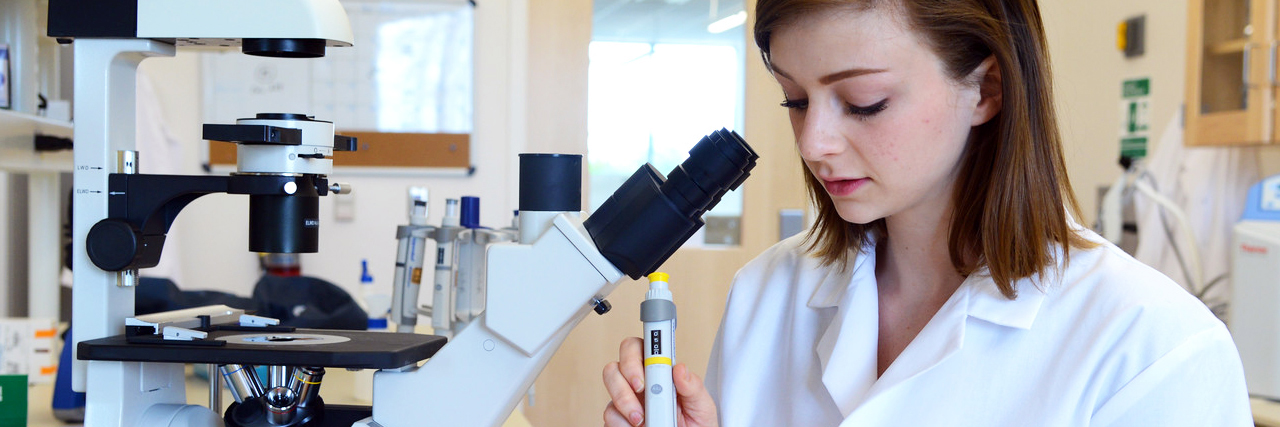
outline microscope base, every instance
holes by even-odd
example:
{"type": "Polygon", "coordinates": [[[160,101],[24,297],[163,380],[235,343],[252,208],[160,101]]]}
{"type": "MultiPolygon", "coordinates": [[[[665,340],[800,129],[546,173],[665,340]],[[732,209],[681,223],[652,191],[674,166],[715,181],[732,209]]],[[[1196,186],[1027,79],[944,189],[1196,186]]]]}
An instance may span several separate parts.
{"type": "Polygon", "coordinates": [[[218,330],[209,331],[208,339],[197,341],[176,341],[130,342],[129,337],[122,335],[82,342],[78,345],[77,358],[85,360],[140,362],[306,366],[315,367],[364,369],[395,369],[414,364],[435,354],[446,342],[446,338],[429,335],[338,330],[297,329],[292,332],[253,332],[218,330]],[[221,345],[211,346],[215,341],[225,341],[221,345]]]}

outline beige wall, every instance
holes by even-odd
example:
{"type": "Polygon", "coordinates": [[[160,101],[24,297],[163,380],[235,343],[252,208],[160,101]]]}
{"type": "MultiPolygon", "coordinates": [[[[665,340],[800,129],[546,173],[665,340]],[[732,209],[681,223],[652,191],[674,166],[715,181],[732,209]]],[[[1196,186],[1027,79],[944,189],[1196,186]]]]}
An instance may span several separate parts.
{"type": "MultiPolygon", "coordinates": [[[[1109,184],[1118,177],[1121,170],[1117,163],[1119,152],[1119,109],[1121,82],[1126,78],[1151,77],[1151,97],[1152,143],[1159,141],[1166,127],[1183,106],[1186,52],[1187,0],[1041,0],[1042,14],[1048,35],[1055,76],[1057,102],[1064,138],[1068,170],[1085,214],[1086,224],[1091,224],[1096,216],[1096,187],[1109,184]],[[1123,19],[1146,14],[1146,54],[1138,58],[1126,60],[1116,48],[1116,27],[1123,19]]],[[[1280,147],[1266,147],[1260,151],[1259,164],[1264,175],[1280,173],[1280,147]]]]}

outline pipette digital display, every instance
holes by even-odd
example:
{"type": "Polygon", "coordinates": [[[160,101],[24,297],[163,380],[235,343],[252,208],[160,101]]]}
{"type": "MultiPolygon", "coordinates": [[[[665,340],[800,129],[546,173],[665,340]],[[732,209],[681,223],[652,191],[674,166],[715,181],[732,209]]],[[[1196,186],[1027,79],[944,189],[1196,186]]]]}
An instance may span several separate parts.
{"type": "Polygon", "coordinates": [[[645,299],[641,306],[641,319],[644,325],[643,339],[645,375],[645,421],[647,427],[676,427],[676,394],[674,388],[672,372],[675,357],[674,340],[674,332],[676,325],[676,310],[668,285],[669,277],[666,273],[656,272],[648,275],[650,286],[645,299]]]}

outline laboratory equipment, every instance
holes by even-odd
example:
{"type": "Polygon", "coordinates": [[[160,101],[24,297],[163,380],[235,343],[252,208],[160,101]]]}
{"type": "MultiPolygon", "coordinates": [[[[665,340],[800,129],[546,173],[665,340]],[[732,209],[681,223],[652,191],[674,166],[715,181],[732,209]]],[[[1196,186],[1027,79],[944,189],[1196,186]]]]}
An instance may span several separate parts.
{"type": "Polygon", "coordinates": [[[656,272],[648,276],[650,285],[645,299],[642,303],[640,315],[643,323],[644,356],[643,360],[645,375],[645,423],[647,427],[677,427],[676,395],[672,373],[675,358],[674,333],[676,326],[676,309],[668,286],[669,277],[666,273],[656,272]]]}
{"type": "Polygon", "coordinates": [[[312,253],[318,251],[319,215],[318,198],[329,193],[343,194],[351,191],[345,184],[329,184],[327,177],[332,171],[333,151],[355,151],[355,139],[333,134],[333,124],[297,114],[262,113],[251,119],[238,119],[236,125],[204,125],[204,138],[211,140],[236,142],[239,146],[237,172],[229,176],[139,175],[137,152],[121,151],[119,163],[121,171],[108,176],[108,216],[93,225],[86,238],[86,251],[93,264],[101,270],[117,272],[152,267],[158,264],[167,232],[181,209],[200,196],[213,193],[249,194],[249,251],[264,253],[312,253]]]}
{"type": "Polygon", "coordinates": [[[417,302],[421,287],[425,254],[427,250],[427,239],[435,228],[427,224],[429,209],[429,190],[424,187],[410,187],[408,191],[408,210],[409,224],[397,227],[396,234],[398,245],[394,276],[390,322],[395,324],[397,332],[412,332],[417,325],[418,307],[417,302]]]}
{"type": "Polygon", "coordinates": [[[455,242],[455,256],[456,274],[454,275],[455,295],[454,313],[451,328],[454,335],[459,332],[484,311],[486,291],[485,287],[487,263],[486,252],[489,245],[504,242],[511,242],[518,238],[516,226],[500,229],[485,228],[479,225],[479,217],[480,201],[479,197],[465,196],[462,199],[462,226],[466,229],[459,233],[455,242]]]}
{"type": "Polygon", "coordinates": [[[453,336],[484,310],[486,250],[490,244],[515,240],[515,228],[495,230],[481,227],[479,223],[480,198],[472,196],[446,200],[446,212],[439,227],[426,225],[429,202],[427,188],[411,186],[408,190],[409,202],[409,224],[397,227],[398,246],[391,320],[396,325],[397,332],[414,332],[419,313],[431,317],[434,334],[447,337],[453,336]],[[419,309],[417,301],[421,287],[425,254],[430,251],[429,240],[435,243],[436,267],[429,286],[433,291],[433,304],[419,309]]]}
{"type": "Polygon", "coordinates": [[[425,225],[428,212],[429,192],[425,187],[410,187],[409,191],[409,224],[397,227],[398,245],[391,318],[398,332],[412,333],[416,327],[419,311],[418,302],[429,239],[435,242],[435,265],[430,284],[433,292],[433,308],[425,314],[432,318],[432,326],[435,334],[447,337],[452,335],[455,265],[455,250],[457,237],[462,230],[458,199],[447,199],[445,213],[440,226],[425,225]]]}
{"type": "Polygon", "coordinates": [[[433,283],[432,326],[434,334],[447,337],[453,337],[454,296],[455,256],[458,234],[464,229],[461,225],[459,199],[446,199],[446,210],[441,226],[434,229],[433,238],[436,242],[436,263],[433,283]]]}
{"type": "Polygon", "coordinates": [[[50,0],[49,34],[75,46],[76,117],[74,242],[84,242],[73,255],[77,367],[73,387],[88,392],[87,426],[186,426],[303,424],[306,396],[288,386],[238,390],[242,401],[231,405],[221,419],[207,407],[186,404],[182,363],[277,367],[277,372],[309,367],[377,369],[373,408],[351,409],[327,407],[311,412],[338,426],[350,418],[357,426],[453,426],[496,425],[505,419],[573,327],[591,311],[603,314],[610,306],[604,299],[625,275],[635,279],[650,274],[702,225],[701,215],[745,180],[758,157],[737,134],[722,129],[695,145],[688,160],[665,177],[650,165],[642,166],[593,216],[581,220],[581,155],[521,154],[519,241],[488,245],[485,268],[485,307],[446,347],[441,336],[279,328],[259,319],[235,322],[235,314],[218,307],[163,314],[163,319],[132,317],[135,273],[158,258],[165,230],[180,209],[200,194],[224,191],[251,195],[250,215],[264,225],[251,240],[253,250],[284,252],[311,250],[314,222],[309,215],[313,197],[345,188],[327,186],[332,149],[354,144],[332,136],[332,124],[301,115],[279,114],[243,119],[234,128],[208,128],[219,138],[250,146],[238,160],[238,175],[211,180],[142,178],[133,147],[136,67],[145,57],[174,55],[175,46],[238,45],[249,54],[289,57],[322,56],[325,46],[349,46],[352,38],[343,8],[336,0],[138,0],[130,1],[50,0]],[[272,226],[280,220],[290,221],[277,231],[272,226]],[[103,223],[91,239],[89,229],[103,223]]]}
{"type": "MultiPolygon", "coordinates": [[[[174,55],[176,46],[240,46],[246,53],[269,56],[304,57],[323,55],[326,46],[350,46],[353,37],[343,8],[337,0],[201,0],[185,1],[127,0],[49,0],[48,35],[74,47],[75,120],[73,241],[78,243],[72,257],[74,275],[73,318],[78,355],[73,374],[73,389],[87,392],[86,426],[184,425],[221,425],[217,415],[208,408],[186,404],[182,365],[101,359],[90,362],[82,343],[124,334],[126,318],[133,316],[135,270],[157,260],[164,229],[176,209],[153,217],[151,212],[119,212],[134,203],[164,209],[181,206],[181,201],[161,201],[138,193],[150,190],[136,186],[150,179],[121,179],[120,174],[136,173],[135,142],[135,100],[137,65],[147,57],[174,55]],[[116,219],[103,227],[95,240],[127,250],[127,257],[102,251],[92,261],[89,254],[89,232],[97,223],[116,219]],[[120,203],[119,191],[131,191],[130,202],[120,203]],[[119,269],[99,269],[98,264],[119,269]]],[[[304,200],[279,200],[292,184],[297,192],[308,193],[324,191],[316,172],[299,171],[313,177],[265,177],[240,182],[280,184],[265,199],[265,205],[252,209],[260,219],[271,209],[282,208],[287,212],[302,213],[308,203],[304,200]]],[[[259,235],[258,244],[294,244],[306,239],[308,223],[302,222],[300,230],[259,235]]],[[[326,126],[322,123],[303,124],[300,118],[280,118],[306,128],[304,135],[291,135],[325,144],[315,130],[326,126]]],[[[313,158],[322,152],[298,152],[319,168],[328,160],[313,158]]],[[[190,195],[171,194],[189,202],[190,195]]]]}
{"type": "Polygon", "coordinates": [[[503,422],[575,325],[593,311],[601,315],[611,308],[605,298],[625,275],[637,279],[651,273],[702,225],[701,215],[726,193],[746,180],[758,157],[736,133],[721,129],[703,139],[690,150],[690,157],[665,177],[650,165],[641,166],[586,222],[580,218],[581,157],[561,154],[524,154],[520,155],[519,241],[488,245],[484,310],[423,366],[381,371],[375,374],[373,417],[356,424],[363,427],[438,426],[495,426],[503,422]]]}
{"type": "Polygon", "coordinates": [[[1232,295],[1229,310],[1229,327],[1240,354],[1250,395],[1280,400],[1280,174],[1261,180],[1248,191],[1245,213],[1234,229],[1234,241],[1232,253],[1232,295]]]}
{"type": "MultiPolygon", "coordinates": [[[[245,334],[240,329],[206,328],[236,315],[221,308],[202,313],[165,313],[163,318],[140,318],[129,322],[163,334],[166,339],[134,335],[115,336],[82,343],[79,351],[82,358],[98,361],[238,364],[289,367],[334,367],[375,369],[372,416],[354,423],[359,426],[490,426],[503,421],[574,326],[592,311],[602,315],[610,309],[605,298],[625,275],[635,279],[651,273],[701,226],[701,215],[726,192],[740,185],[754,166],[757,156],[736,134],[722,129],[695,145],[688,160],[671,172],[669,180],[648,165],[643,166],[587,221],[580,220],[581,156],[557,154],[521,154],[520,218],[519,241],[490,244],[487,249],[485,308],[445,346],[441,337],[404,333],[390,334],[302,329],[245,334]],[[190,341],[192,345],[173,345],[172,340],[190,341]],[[415,361],[432,357],[419,368],[415,361]]],[[[282,391],[278,374],[261,394],[232,405],[224,418],[231,426],[257,426],[260,419],[297,426],[302,420],[298,392],[282,391]],[[240,417],[243,411],[260,418],[240,417]]],[[[329,420],[351,417],[352,411],[317,411],[329,420]]],[[[172,425],[204,425],[185,421],[172,425]]]]}

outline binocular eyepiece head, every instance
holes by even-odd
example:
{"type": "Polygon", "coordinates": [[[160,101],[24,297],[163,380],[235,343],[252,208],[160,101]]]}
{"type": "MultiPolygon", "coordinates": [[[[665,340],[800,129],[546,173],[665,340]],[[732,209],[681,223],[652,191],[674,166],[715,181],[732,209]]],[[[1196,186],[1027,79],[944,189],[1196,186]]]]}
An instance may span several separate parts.
{"type": "Polygon", "coordinates": [[[642,166],[595,212],[585,221],[584,225],[602,254],[624,273],[634,279],[646,276],[654,271],[703,225],[702,215],[716,205],[727,192],[738,188],[753,169],[759,156],[736,132],[722,129],[705,137],[689,151],[690,156],[665,177],[649,164],[642,166]]]}

